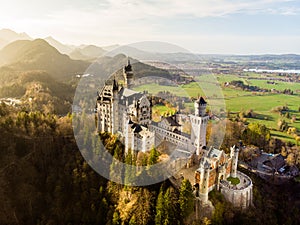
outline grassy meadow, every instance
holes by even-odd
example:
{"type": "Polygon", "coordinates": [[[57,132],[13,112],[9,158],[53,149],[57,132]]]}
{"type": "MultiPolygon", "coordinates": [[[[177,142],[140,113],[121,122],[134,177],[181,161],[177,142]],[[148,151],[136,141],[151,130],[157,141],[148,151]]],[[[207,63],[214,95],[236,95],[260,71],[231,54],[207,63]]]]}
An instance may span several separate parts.
{"type": "MultiPolygon", "coordinates": [[[[298,132],[300,131],[300,114],[299,110],[300,104],[300,84],[296,83],[279,81],[275,81],[276,84],[267,84],[267,80],[250,79],[259,75],[250,73],[249,78],[244,76],[240,77],[236,75],[204,75],[195,78],[197,82],[175,86],[164,86],[157,84],[147,84],[136,87],[135,90],[140,91],[146,90],[154,95],[162,91],[168,91],[174,95],[182,97],[189,97],[206,96],[210,109],[218,110],[221,108],[225,109],[233,115],[240,112],[240,111],[252,109],[257,116],[254,118],[247,118],[247,122],[255,122],[264,124],[271,129],[272,136],[279,138],[285,141],[295,142],[294,138],[284,132],[277,131],[277,124],[279,119],[284,119],[289,125],[297,128],[298,132]],[[224,83],[232,81],[233,80],[241,80],[246,84],[263,88],[272,89],[272,88],[281,91],[285,89],[290,89],[294,91],[294,95],[264,93],[256,92],[254,93],[250,92],[223,86],[224,83]],[[288,106],[291,116],[296,116],[297,120],[292,123],[290,119],[280,116],[279,113],[271,111],[272,109],[278,106],[288,106]]],[[[164,115],[167,112],[172,112],[176,109],[163,106],[155,106],[153,110],[156,114],[164,115]]],[[[193,103],[185,103],[187,108],[193,109],[193,103]]]]}

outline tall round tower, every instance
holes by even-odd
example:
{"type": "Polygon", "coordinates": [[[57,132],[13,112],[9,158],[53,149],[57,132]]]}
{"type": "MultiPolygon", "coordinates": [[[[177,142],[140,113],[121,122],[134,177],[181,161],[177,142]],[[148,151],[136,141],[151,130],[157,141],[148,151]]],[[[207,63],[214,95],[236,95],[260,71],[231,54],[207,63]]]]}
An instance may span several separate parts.
{"type": "Polygon", "coordinates": [[[113,115],[111,119],[112,121],[112,133],[116,133],[119,129],[119,97],[118,95],[119,87],[118,83],[114,77],[113,82],[113,90],[112,107],[112,113],[113,115]]]}
{"type": "Polygon", "coordinates": [[[200,168],[201,173],[200,175],[199,192],[199,197],[202,203],[204,204],[208,201],[209,185],[210,169],[210,165],[207,160],[206,162],[201,165],[200,168]]]}
{"type": "Polygon", "coordinates": [[[230,176],[232,177],[236,177],[237,175],[237,168],[238,162],[239,148],[235,146],[233,146],[232,148],[231,146],[231,151],[230,156],[231,154],[232,162],[230,176]]]}
{"type": "Polygon", "coordinates": [[[199,99],[195,101],[194,105],[195,109],[195,115],[189,115],[189,116],[191,120],[191,141],[196,148],[196,155],[200,155],[203,147],[206,146],[206,135],[207,125],[209,118],[209,117],[206,113],[206,107],[207,103],[202,96],[199,99]]]}
{"type": "Polygon", "coordinates": [[[128,63],[125,67],[124,65],[123,74],[125,82],[125,88],[130,88],[128,89],[132,88],[133,82],[133,74],[132,67],[130,63],[130,61],[128,58],[128,63]]]}

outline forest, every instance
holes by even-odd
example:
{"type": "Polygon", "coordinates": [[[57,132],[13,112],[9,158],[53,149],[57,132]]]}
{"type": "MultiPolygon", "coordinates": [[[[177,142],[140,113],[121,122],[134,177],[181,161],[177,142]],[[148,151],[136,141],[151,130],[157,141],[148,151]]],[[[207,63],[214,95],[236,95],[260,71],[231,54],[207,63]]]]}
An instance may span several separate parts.
{"type": "MultiPolygon", "coordinates": [[[[299,224],[300,191],[300,184],[293,181],[280,186],[274,186],[254,175],[247,173],[252,178],[254,185],[254,206],[245,211],[241,211],[232,207],[219,192],[213,191],[209,197],[216,209],[210,219],[205,217],[195,220],[193,187],[189,181],[184,179],[180,189],[176,189],[168,180],[152,185],[144,187],[138,187],[116,184],[98,175],[86,162],[79,151],[74,138],[71,124],[72,114],[60,118],[56,115],[24,110],[19,110],[1,103],[0,108],[0,129],[2,136],[0,144],[1,155],[0,172],[0,224],[147,224],[271,224],[299,224]]],[[[267,129],[259,126],[251,126],[242,132],[239,128],[243,129],[240,123],[229,121],[224,146],[229,146],[238,139],[251,141],[251,137],[262,137],[255,143],[259,146],[270,146],[270,137],[267,129]]],[[[105,145],[116,157],[115,150],[119,148],[118,153],[123,151],[122,147],[116,139],[108,134],[102,134],[105,145]]],[[[146,165],[155,164],[159,154],[154,149],[140,161],[146,165]]],[[[130,164],[137,162],[132,155],[119,158],[130,164]]]]}

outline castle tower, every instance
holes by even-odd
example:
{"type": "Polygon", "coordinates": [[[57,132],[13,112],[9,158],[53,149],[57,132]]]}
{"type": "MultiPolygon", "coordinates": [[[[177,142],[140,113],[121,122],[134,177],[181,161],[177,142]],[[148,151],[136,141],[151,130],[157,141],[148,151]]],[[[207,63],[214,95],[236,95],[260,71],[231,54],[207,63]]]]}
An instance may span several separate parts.
{"type": "Polygon", "coordinates": [[[195,101],[194,105],[195,111],[195,116],[201,117],[205,116],[206,112],[206,110],[207,102],[203,99],[205,98],[201,97],[199,99],[195,101]]]}
{"type": "Polygon", "coordinates": [[[201,173],[200,174],[199,192],[199,197],[201,201],[201,202],[205,204],[208,200],[209,185],[210,169],[210,165],[207,160],[200,168],[201,173]]]}
{"type": "Polygon", "coordinates": [[[131,128],[131,127],[133,124],[133,123],[130,118],[130,116],[128,120],[127,118],[126,121],[124,129],[124,134],[125,150],[125,154],[127,155],[129,150],[133,151],[134,149],[134,134],[131,128]]]}
{"type": "Polygon", "coordinates": [[[124,65],[123,74],[125,82],[125,84],[124,82],[125,88],[131,89],[133,84],[133,74],[132,67],[130,63],[130,61],[128,58],[128,63],[125,67],[124,65]]]}
{"type": "Polygon", "coordinates": [[[236,177],[237,175],[237,168],[238,162],[239,148],[235,147],[237,146],[232,146],[234,147],[231,147],[231,151],[230,155],[232,159],[232,162],[230,176],[232,177],[236,177]]]}
{"type": "Polygon", "coordinates": [[[194,115],[190,115],[191,125],[192,130],[191,131],[191,140],[194,145],[196,148],[196,154],[199,155],[203,147],[206,146],[206,135],[207,125],[209,118],[209,117],[206,113],[206,107],[207,103],[201,96],[194,104],[195,109],[195,113],[194,115]]]}
{"type": "Polygon", "coordinates": [[[115,78],[113,80],[113,90],[112,107],[112,115],[113,115],[111,119],[112,119],[112,133],[116,133],[119,129],[119,95],[118,97],[119,86],[115,78]]]}

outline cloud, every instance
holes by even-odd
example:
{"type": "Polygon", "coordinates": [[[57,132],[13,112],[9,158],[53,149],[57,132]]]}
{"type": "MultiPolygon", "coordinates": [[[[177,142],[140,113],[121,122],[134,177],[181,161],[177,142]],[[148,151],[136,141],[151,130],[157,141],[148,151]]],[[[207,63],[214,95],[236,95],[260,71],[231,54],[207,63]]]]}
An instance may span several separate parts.
{"type": "Polygon", "coordinates": [[[145,32],[152,31],[165,20],[174,20],[199,18],[214,17],[220,17],[232,14],[241,13],[266,13],[275,14],[290,15],[300,12],[292,8],[286,8],[280,11],[276,8],[269,6],[274,6],[274,4],[285,3],[287,0],[200,0],[143,0],[105,0],[96,5],[92,8],[85,9],[79,8],[67,8],[60,10],[56,10],[47,15],[46,21],[52,20],[70,27],[83,25],[87,27],[96,28],[101,27],[105,29],[124,31],[126,35],[130,35],[130,32],[136,31],[135,28],[137,27],[145,32]]]}
{"type": "MultiPolygon", "coordinates": [[[[141,40],[145,40],[162,39],[163,36],[167,36],[171,33],[175,35],[180,34],[180,30],[176,31],[177,23],[185,19],[191,20],[204,18],[225,17],[234,14],[272,14],[291,15],[299,12],[292,7],[282,7],[292,2],[283,0],[179,0],[106,0],[102,1],[94,0],[87,0],[82,6],[82,1],[75,0],[74,4],[67,4],[68,1],[64,0],[59,5],[58,0],[53,0],[58,4],[50,5],[46,4],[45,9],[40,6],[39,16],[34,16],[36,12],[32,11],[32,16],[26,16],[20,20],[14,19],[11,23],[21,31],[24,29],[30,33],[39,33],[45,36],[52,35],[64,42],[70,42],[76,44],[80,42],[90,42],[97,43],[102,42],[106,44],[113,43],[129,43],[141,40]]],[[[191,33],[194,28],[187,28],[191,33]]],[[[31,8],[28,4],[25,8],[31,8]]]]}
{"type": "MultiPolygon", "coordinates": [[[[34,0],[36,4],[32,5],[32,1],[27,2],[23,1],[13,0],[0,9],[0,26],[13,28],[20,32],[25,31],[35,37],[43,37],[51,35],[65,43],[79,44],[83,43],[106,44],[117,43],[122,44],[135,42],[143,40],[173,41],[181,45],[201,45],[201,40],[205,43],[215,43],[209,46],[213,50],[218,50],[213,46],[224,45],[226,39],[219,38],[201,38],[205,31],[217,37],[233,31],[236,35],[236,39],[232,38],[226,42],[232,49],[239,49],[243,46],[235,47],[235,42],[243,32],[249,35],[252,23],[257,35],[262,29],[263,25],[257,23],[256,16],[253,17],[253,22],[246,22],[249,26],[242,27],[236,26],[236,20],[242,19],[249,20],[243,15],[279,15],[279,20],[283,16],[288,17],[298,15],[300,11],[296,1],[286,0],[88,0],[84,1],[78,0],[73,0],[72,4],[67,0],[38,1],[34,0]],[[204,28],[216,25],[216,30],[204,28]],[[227,16],[232,19],[226,20],[227,16]]],[[[271,33],[278,28],[269,26],[265,28],[271,33]]],[[[243,43],[256,43],[244,38],[243,43]]],[[[287,20],[281,23],[288,23],[292,20],[287,20]]],[[[263,45],[259,46],[263,49],[263,45]]]]}
{"type": "Polygon", "coordinates": [[[245,13],[250,12],[261,11],[267,7],[286,3],[292,1],[282,0],[200,0],[151,0],[146,1],[134,0],[107,0],[108,6],[107,10],[112,13],[114,12],[122,14],[125,19],[128,15],[135,18],[156,17],[161,18],[184,17],[195,17],[199,18],[206,17],[217,17],[241,12],[245,13]]]}

